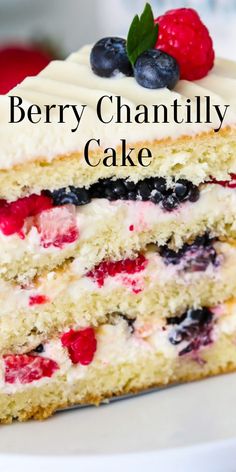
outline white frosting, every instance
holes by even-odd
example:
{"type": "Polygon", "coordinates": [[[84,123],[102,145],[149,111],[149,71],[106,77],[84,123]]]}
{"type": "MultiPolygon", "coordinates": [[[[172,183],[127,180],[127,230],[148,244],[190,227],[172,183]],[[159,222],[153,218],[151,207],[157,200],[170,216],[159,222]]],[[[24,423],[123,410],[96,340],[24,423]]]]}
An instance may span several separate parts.
{"type": "MultiPolygon", "coordinates": [[[[37,124],[31,124],[27,119],[17,124],[8,123],[10,106],[9,96],[0,96],[0,140],[1,144],[0,163],[0,169],[6,169],[19,164],[39,158],[50,161],[57,156],[75,151],[82,151],[86,142],[92,138],[101,138],[101,144],[103,148],[118,145],[121,138],[126,138],[127,142],[132,143],[142,140],[162,139],[170,136],[174,138],[183,135],[192,135],[210,129],[219,127],[219,119],[216,112],[212,111],[211,124],[176,124],[173,119],[173,101],[178,98],[178,103],[182,105],[183,117],[185,117],[186,98],[192,99],[194,104],[196,94],[202,97],[202,106],[201,119],[205,120],[205,112],[204,108],[205,96],[210,96],[213,105],[232,105],[225,117],[224,125],[235,123],[236,104],[234,91],[236,86],[236,63],[223,60],[217,60],[213,71],[205,78],[197,82],[180,81],[173,92],[167,89],[149,90],[138,85],[134,78],[120,75],[114,78],[105,79],[97,76],[92,72],[89,62],[91,46],[86,46],[72,55],[65,61],[53,61],[37,77],[28,77],[8,94],[22,97],[26,109],[32,104],[36,104],[42,107],[46,105],[72,104],[77,105],[79,111],[82,104],[87,106],[77,131],[72,134],[71,129],[77,126],[76,120],[71,110],[67,110],[65,116],[66,124],[58,124],[58,109],[53,110],[51,124],[43,124],[44,114],[41,122],[37,124]],[[144,104],[149,107],[150,119],[153,115],[153,105],[165,104],[170,114],[170,124],[141,124],[113,123],[104,125],[98,119],[96,111],[97,102],[102,95],[122,96],[122,103],[128,104],[134,114],[137,105],[144,104]]],[[[115,107],[106,101],[106,108],[104,114],[110,116],[115,107]]]]}

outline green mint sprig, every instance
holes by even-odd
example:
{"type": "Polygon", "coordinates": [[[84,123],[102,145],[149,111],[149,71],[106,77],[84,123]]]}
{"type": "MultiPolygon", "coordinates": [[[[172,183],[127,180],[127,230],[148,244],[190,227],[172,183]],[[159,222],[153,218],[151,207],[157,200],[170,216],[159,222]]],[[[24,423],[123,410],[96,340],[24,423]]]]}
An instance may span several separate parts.
{"type": "Polygon", "coordinates": [[[144,10],[140,17],[137,14],[134,18],[131,24],[128,34],[126,47],[128,56],[130,61],[133,66],[140,55],[147,50],[154,48],[158,37],[158,25],[154,23],[154,17],[152,9],[150,4],[146,3],[144,10]]]}

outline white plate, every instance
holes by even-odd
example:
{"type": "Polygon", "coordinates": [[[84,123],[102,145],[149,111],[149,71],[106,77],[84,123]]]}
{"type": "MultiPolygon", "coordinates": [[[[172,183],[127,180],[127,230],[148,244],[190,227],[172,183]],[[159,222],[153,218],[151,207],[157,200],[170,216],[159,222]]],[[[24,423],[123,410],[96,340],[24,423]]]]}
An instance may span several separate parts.
{"type": "Polygon", "coordinates": [[[161,390],[99,407],[88,407],[60,413],[45,422],[31,422],[0,427],[0,472],[66,472],[88,472],[93,471],[112,472],[141,471],[170,472],[179,470],[183,472],[236,472],[236,373],[207,380],[161,390]]]}

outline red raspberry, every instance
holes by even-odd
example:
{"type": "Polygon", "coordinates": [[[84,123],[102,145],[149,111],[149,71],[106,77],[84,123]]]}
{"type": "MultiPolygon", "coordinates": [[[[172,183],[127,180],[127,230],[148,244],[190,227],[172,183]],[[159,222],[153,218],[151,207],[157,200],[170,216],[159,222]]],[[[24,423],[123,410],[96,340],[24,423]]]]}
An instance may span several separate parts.
{"type": "Polygon", "coordinates": [[[16,202],[8,203],[3,200],[0,203],[0,229],[4,235],[11,235],[15,233],[19,233],[24,225],[24,220],[28,217],[34,216],[46,210],[51,208],[53,204],[52,199],[46,196],[42,195],[36,195],[32,194],[31,196],[22,198],[15,201],[16,202]]]}
{"type": "Polygon", "coordinates": [[[61,341],[63,346],[67,348],[70,356],[70,358],[73,363],[74,364],[89,365],[92,361],[97,348],[97,343],[95,335],[95,332],[93,328],[89,327],[76,331],[72,329],[61,336],[61,341]]]}
{"type": "Polygon", "coordinates": [[[49,300],[47,296],[43,295],[33,295],[29,297],[29,306],[40,305],[47,303],[49,300]]]}
{"type": "Polygon", "coordinates": [[[232,173],[230,174],[231,180],[224,181],[218,180],[214,178],[210,179],[212,180],[207,183],[210,183],[217,184],[227,188],[232,188],[232,189],[236,188],[236,174],[232,173]]]}
{"type": "Polygon", "coordinates": [[[168,53],[176,59],[180,67],[181,79],[192,80],[197,80],[205,77],[212,68],[214,64],[215,52],[214,54],[213,43],[208,30],[201,20],[198,14],[194,9],[188,8],[182,8],[171,10],[156,19],[155,22],[159,24],[159,33],[156,48],[168,53]]]}
{"type": "Polygon", "coordinates": [[[1,69],[0,84],[0,93],[5,94],[15,86],[21,82],[25,77],[37,75],[43,68],[45,68],[52,59],[51,55],[41,50],[37,47],[12,44],[11,45],[7,45],[0,48],[0,65],[1,69]]]}
{"type": "Polygon", "coordinates": [[[54,361],[40,356],[24,354],[22,355],[7,355],[3,356],[5,367],[5,382],[12,384],[16,382],[23,384],[30,383],[36,380],[38,380],[44,377],[51,377],[55,371],[59,368],[58,364],[54,361]]]}
{"type": "Polygon", "coordinates": [[[147,260],[143,255],[139,255],[136,259],[126,259],[119,261],[114,262],[110,261],[105,261],[94,267],[94,269],[87,273],[87,276],[93,278],[98,284],[101,288],[104,284],[105,278],[109,276],[112,277],[122,273],[128,274],[132,274],[143,271],[147,264],[147,260]]]}

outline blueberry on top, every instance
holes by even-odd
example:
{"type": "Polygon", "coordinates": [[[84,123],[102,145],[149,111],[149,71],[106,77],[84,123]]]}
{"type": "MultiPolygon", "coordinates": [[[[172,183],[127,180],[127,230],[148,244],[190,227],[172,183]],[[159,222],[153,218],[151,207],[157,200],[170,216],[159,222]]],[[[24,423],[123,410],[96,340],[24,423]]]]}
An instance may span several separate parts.
{"type": "Polygon", "coordinates": [[[116,37],[107,37],[98,41],[93,47],[91,52],[90,59],[91,67],[94,73],[102,77],[111,77],[117,75],[118,73],[122,73],[127,76],[133,75],[133,70],[126,51],[126,40],[122,38],[116,37]]]}
{"type": "Polygon", "coordinates": [[[137,81],[142,87],[153,89],[157,89],[166,87],[170,89],[174,88],[179,79],[180,75],[179,67],[177,61],[171,56],[157,49],[150,49],[141,54],[138,58],[135,64],[134,69],[134,74],[137,81]]]}

